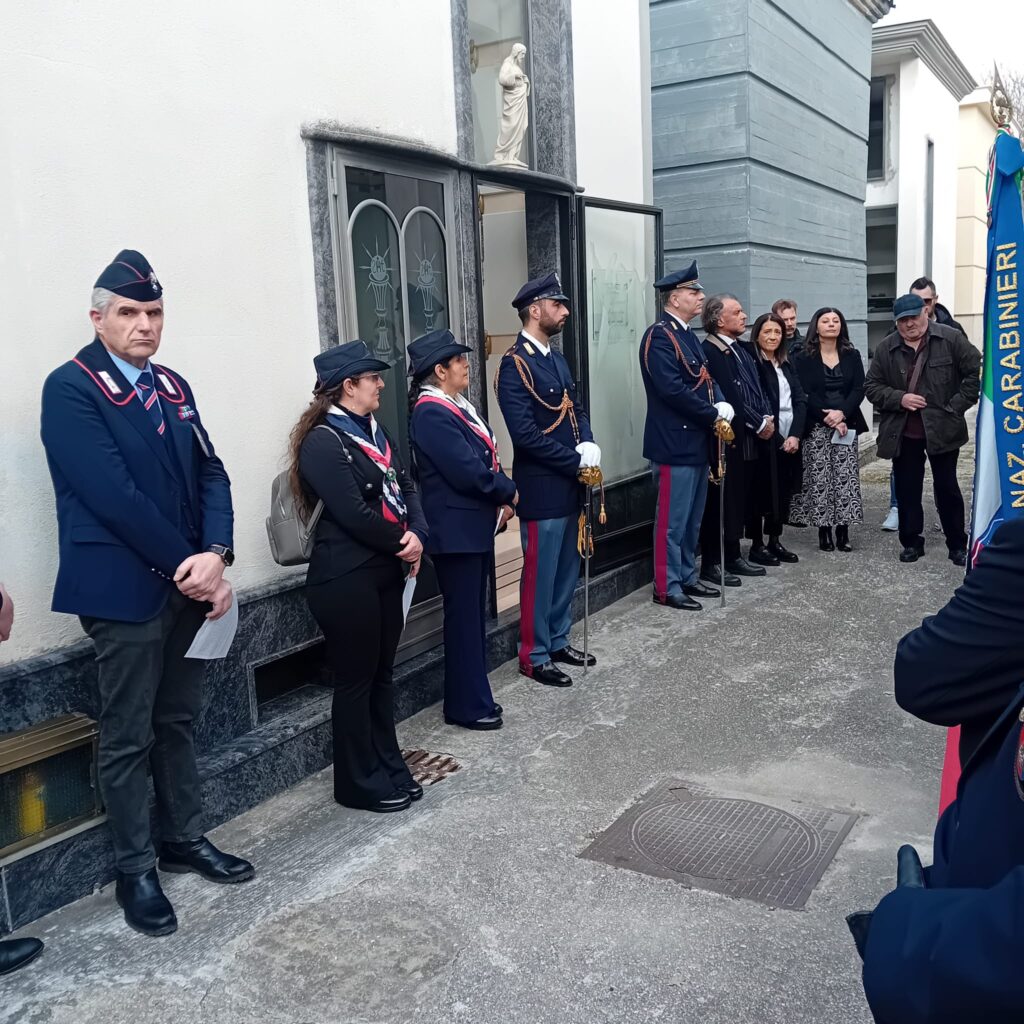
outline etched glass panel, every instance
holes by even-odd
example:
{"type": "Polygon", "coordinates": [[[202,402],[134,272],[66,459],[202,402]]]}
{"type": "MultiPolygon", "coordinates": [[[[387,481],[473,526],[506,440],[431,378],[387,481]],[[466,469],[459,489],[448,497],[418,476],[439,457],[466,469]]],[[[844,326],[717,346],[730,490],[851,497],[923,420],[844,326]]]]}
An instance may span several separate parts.
{"type": "Polygon", "coordinates": [[[447,254],[445,237],[440,224],[429,212],[419,210],[409,216],[404,227],[404,238],[407,299],[409,314],[411,340],[434,330],[449,328],[447,254]]]}
{"type": "Polygon", "coordinates": [[[642,454],[646,399],[639,368],[639,348],[645,329],[655,318],[656,222],[652,215],[587,206],[585,215],[588,345],[591,419],[595,437],[602,450],[602,467],[607,484],[644,472],[648,465],[642,454]]]}

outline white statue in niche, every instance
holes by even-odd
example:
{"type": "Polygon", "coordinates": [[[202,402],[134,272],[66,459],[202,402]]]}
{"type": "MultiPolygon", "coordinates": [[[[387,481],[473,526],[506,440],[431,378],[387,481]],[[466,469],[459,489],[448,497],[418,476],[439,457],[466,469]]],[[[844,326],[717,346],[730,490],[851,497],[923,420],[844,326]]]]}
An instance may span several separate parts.
{"type": "Polygon", "coordinates": [[[516,43],[502,64],[498,76],[498,81],[502,89],[502,110],[501,123],[493,159],[490,164],[527,168],[527,164],[519,159],[528,126],[530,83],[524,69],[527,50],[523,43],[516,43]]]}

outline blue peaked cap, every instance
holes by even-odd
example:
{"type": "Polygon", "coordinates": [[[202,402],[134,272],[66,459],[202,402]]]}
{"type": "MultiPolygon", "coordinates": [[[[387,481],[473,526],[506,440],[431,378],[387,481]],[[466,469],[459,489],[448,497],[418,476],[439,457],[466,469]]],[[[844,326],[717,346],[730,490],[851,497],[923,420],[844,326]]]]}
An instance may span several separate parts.
{"type": "Polygon", "coordinates": [[[359,339],[337,346],[320,353],[313,360],[317,377],[316,392],[324,392],[334,390],[346,379],[368,372],[386,370],[390,368],[389,364],[373,356],[364,342],[359,339]]]}
{"type": "Polygon", "coordinates": [[[416,339],[407,347],[407,355],[409,359],[409,374],[417,380],[431,372],[436,365],[451,357],[472,351],[468,346],[458,343],[450,330],[444,329],[431,332],[416,339]]]}
{"type": "Polygon", "coordinates": [[[704,290],[698,279],[697,263],[695,259],[688,267],[674,271],[655,281],[654,288],[661,292],[666,292],[683,287],[695,290],[704,290]]]}
{"type": "Polygon", "coordinates": [[[529,281],[521,288],[512,301],[512,306],[518,310],[520,310],[534,302],[544,299],[550,299],[568,303],[570,299],[564,293],[557,274],[551,273],[529,281]]]}

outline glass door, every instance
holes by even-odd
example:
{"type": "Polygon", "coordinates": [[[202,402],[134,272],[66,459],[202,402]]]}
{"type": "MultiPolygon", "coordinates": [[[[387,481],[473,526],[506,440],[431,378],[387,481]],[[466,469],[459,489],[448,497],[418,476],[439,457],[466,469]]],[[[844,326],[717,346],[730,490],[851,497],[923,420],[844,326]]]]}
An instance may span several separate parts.
{"type": "Polygon", "coordinates": [[[579,320],[580,366],[592,428],[602,451],[608,521],[604,527],[595,524],[595,572],[638,558],[650,548],[654,514],[654,489],[642,451],[646,408],[646,398],[639,367],[639,349],[645,330],[657,317],[657,297],[652,284],[663,273],[662,212],[657,208],[593,199],[579,199],[577,217],[580,312],[579,320]]]}

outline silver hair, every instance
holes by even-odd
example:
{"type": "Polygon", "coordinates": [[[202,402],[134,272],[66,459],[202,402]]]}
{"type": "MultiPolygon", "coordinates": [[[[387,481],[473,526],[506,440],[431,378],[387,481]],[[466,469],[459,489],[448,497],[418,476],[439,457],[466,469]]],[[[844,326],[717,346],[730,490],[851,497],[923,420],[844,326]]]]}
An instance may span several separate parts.
{"type": "Polygon", "coordinates": [[[706,333],[717,333],[726,300],[740,301],[737,296],[731,293],[718,293],[706,299],[703,308],[702,323],[706,333]]]}
{"type": "Polygon", "coordinates": [[[91,305],[91,309],[103,313],[107,308],[112,300],[116,299],[117,295],[114,292],[102,287],[97,287],[92,290],[91,305]]]}

